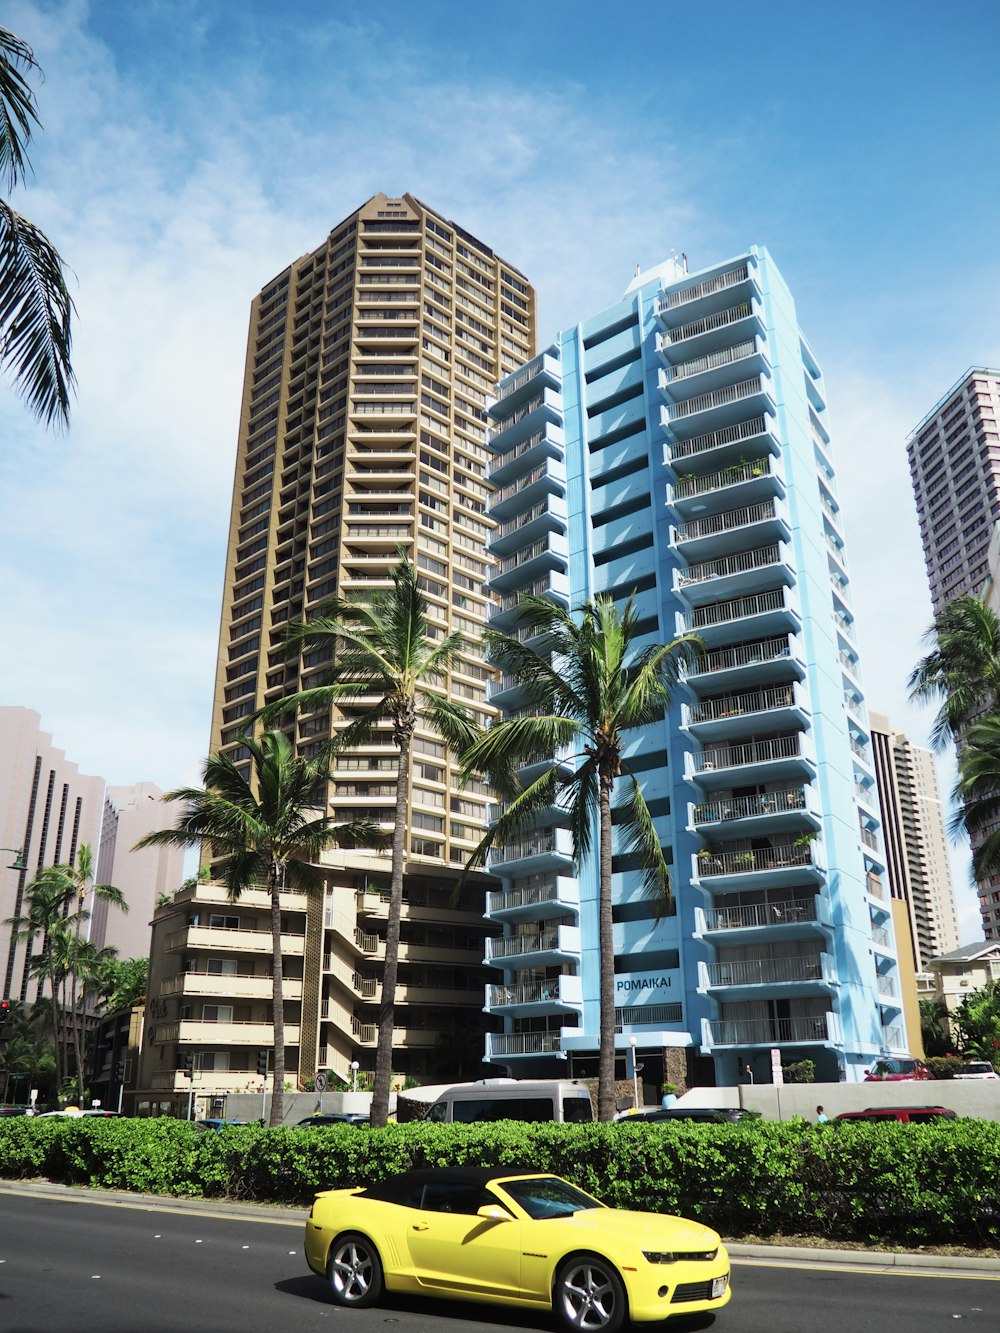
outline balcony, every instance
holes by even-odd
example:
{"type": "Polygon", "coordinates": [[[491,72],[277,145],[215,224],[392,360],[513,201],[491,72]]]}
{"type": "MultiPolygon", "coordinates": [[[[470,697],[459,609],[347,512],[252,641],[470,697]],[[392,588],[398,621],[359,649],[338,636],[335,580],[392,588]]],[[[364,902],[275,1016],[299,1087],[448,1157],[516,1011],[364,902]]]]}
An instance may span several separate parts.
{"type": "Polygon", "coordinates": [[[509,449],[542,431],[547,423],[561,427],[562,420],[558,397],[553,389],[542,387],[542,391],[528,398],[496,424],[487,428],[486,443],[493,452],[506,454],[509,449]]]}
{"type": "Polygon", "coordinates": [[[756,339],[749,339],[732,344],[711,352],[669,366],[666,372],[667,382],[672,384],[679,380],[729,365],[754,354],[756,347],[756,339]]]}
{"type": "Polygon", "coordinates": [[[668,456],[676,468],[677,462],[684,461],[684,474],[705,472],[739,464],[746,458],[756,459],[770,455],[776,458],[780,457],[781,445],[767,416],[763,415],[683,440],[674,440],[666,446],[668,456]]]}
{"type": "Polygon", "coordinates": [[[820,873],[814,862],[811,846],[799,847],[788,843],[774,845],[766,849],[722,850],[705,850],[697,854],[695,877],[700,881],[722,877],[728,878],[739,877],[765,880],[768,886],[788,881],[801,882],[806,878],[818,878],[820,873]]]}
{"type": "Polygon", "coordinates": [[[579,976],[563,975],[554,978],[530,980],[511,985],[487,985],[486,990],[486,1007],[488,1011],[498,1011],[510,1016],[524,1014],[567,1011],[577,1011],[582,1003],[582,982],[579,976]]]}
{"type": "Polygon", "coordinates": [[[512,411],[532,394],[542,380],[553,388],[561,387],[561,378],[558,360],[558,346],[553,346],[538,355],[499,383],[491,410],[491,415],[498,419],[507,419],[508,409],[512,411]]]}
{"type": "Polygon", "coordinates": [[[691,806],[691,826],[700,830],[710,828],[718,836],[750,837],[781,832],[803,832],[808,828],[819,829],[819,818],[809,809],[807,788],[800,786],[780,790],[763,792],[756,795],[725,798],[721,797],[691,806]]]}
{"type": "Polygon", "coordinates": [[[491,848],[487,861],[489,873],[505,877],[518,878],[543,871],[567,871],[572,873],[573,864],[572,837],[569,830],[561,827],[554,827],[540,830],[509,841],[502,846],[491,848]]]}
{"type": "Polygon", "coordinates": [[[837,982],[833,956],[822,953],[811,956],[733,960],[699,965],[700,981],[706,990],[731,990],[763,987],[787,989],[792,995],[804,986],[808,989],[815,989],[818,982],[823,989],[828,989],[837,982]]]}
{"type": "Polygon", "coordinates": [[[772,544],[790,539],[790,528],[773,499],[768,499],[756,504],[741,507],[692,521],[674,528],[673,541],[687,562],[709,556],[716,558],[725,554],[745,550],[748,544],[772,544]]]}
{"type": "Polygon", "coordinates": [[[775,473],[769,455],[751,462],[746,462],[706,474],[687,474],[680,476],[670,489],[668,500],[675,510],[683,515],[710,507],[714,508],[735,507],[763,497],[784,494],[783,482],[775,473]]]}
{"type": "Polygon", "coordinates": [[[489,507],[490,517],[502,522],[521,506],[525,506],[547,494],[560,495],[565,494],[565,470],[561,461],[546,458],[526,472],[498,488],[490,498],[489,507]]]}
{"type": "Polygon", "coordinates": [[[652,1028],[661,1030],[671,1026],[675,1027],[683,1023],[683,1007],[679,1002],[669,1004],[638,1004],[626,1006],[615,1006],[615,1032],[618,1034],[652,1028]]]}
{"type": "Polygon", "coordinates": [[[876,978],[876,987],[878,995],[883,999],[888,999],[895,998],[898,994],[897,986],[893,978],[879,974],[876,978]]]}
{"type": "Polygon", "coordinates": [[[490,627],[510,634],[517,625],[521,601],[524,596],[543,597],[565,607],[568,607],[569,595],[568,577],[560,571],[553,570],[546,573],[529,585],[503,595],[490,618],[490,627]]]}
{"type": "Polygon", "coordinates": [[[787,679],[791,673],[802,679],[804,669],[793,654],[794,640],[786,635],[728,647],[716,649],[703,653],[695,665],[682,672],[689,685],[710,688],[738,687],[741,683],[746,684],[750,675],[754,685],[778,679],[787,679]]]}
{"type": "Polygon", "coordinates": [[[806,737],[802,732],[789,734],[727,746],[719,746],[705,749],[698,755],[691,756],[694,765],[693,773],[702,784],[718,787],[724,784],[741,786],[756,782],[763,783],[802,777],[811,778],[815,765],[806,747],[806,737]]]}
{"type": "Polygon", "coordinates": [[[485,943],[485,964],[493,966],[498,966],[508,970],[519,970],[553,966],[580,959],[580,929],[574,926],[558,925],[510,936],[486,938],[485,943]]]}
{"type": "MultiPolygon", "coordinates": [[[[160,986],[160,996],[177,995],[187,997],[234,999],[257,999],[270,1001],[272,994],[272,978],[267,975],[242,976],[194,971],[189,971],[164,979],[160,986]]],[[[283,994],[286,1000],[299,1000],[302,996],[302,983],[300,979],[283,978],[283,994]]]]}
{"type": "Polygon", "coordinates": [[[734,384],[727,385],[667,406],[664,423],[676,439],[705,432],[706,426],[714,431],[742,424],[749,419],[759,417],[762,413],[772,416],[776,414],[776,406],[764,375],[758,374],[734,384]]]}
{"type": "Polygon", "coordinates": [[[533,1056],[550,1055],[561,1050],[560,1033],[550,1032],[533,1033],[487,1033],[485,1060],[490,1061],[517,1056],[533,1056]]]}
{"type": "Polygon", "coordinates": [[[748,264],[744,263],[721,274],[691,284],[684,288],[664,291],[658,299],[657,314],[665,324],[672,325],[691,321],[690,309],[699,304],[698,317],[704,318],[732,307],[736,301],[750,301],[760,294],[748,264]]]}
{"type": "Polygon", "coordinates": [[[791,584],[795,576],[785,561],[782,545],[776,543],[743,551],[716,559],[692,563],[685,570],[677,572],[676,587],[690,606],[732,598],[736,595],[751,595],[767,589],[774,589],[777,583],[791,584]]]}
{"type": "Polygon", "coordinates": [[[737,339],[754,335],[763,336],[765,330],[761,319],[751,301],[742,301],[728,306],[714,314],[692,320],[657,334],[657,350],[668,365],[682,357],[686,359],[699,354],[706,354],[737,339]]]}
{"type": "Polygon", "coordinates": [[[771,370],[763,339],[750,338],[680,362],[659,372],[659,387],[670,402],[677,404],[695,397],[720,390],[732,384],[735,379],[745,380],[756,375],[770,376],[771,370]]]}
{"type": "Polygon", "coordinates": [[[521,550],[543,540],[549,532],[565,534],[567,523],[565,500],[558,496],[543,495],[533,506],[508,518],[489,536],[488,548],[493,555],[499,557],[521,550]]]}
{"type": "Polygon", "coordinates": [[[705,1026],[708,1030],[709,1044],[713,1047],[736,1046],[740,1047],[815,1044],[834,1044],[839,1025],[833,1012],[810,1016],[764,1019],[722,1020],[708,1022],[705,1026]]]}
{"type": "MultiPolygon", "coordinates": [[[[193,1044],[202,1047],[238,1046],[269,1046],[273,1044],[273,1024],[269,1021],[247,1021],[243,1022],[190,1019],[183,1019],[177,1024],[157,1028],[157,1041],[168,1041],[173,1040],[185,1045],[193,1044]],[[169,1027],[177,1027],[176,1035],[172,1037],[166,1035],[169,1027]]],[[[285,1045],[293,1046],[299,1044],[299,1025],[285,1022],[285,1045]]]]}
{"type": "Polygon", "coordinates": [[[507,449],[496,457],[488,460],[488,479],[493,485],[502,486],[512,482],[544,460],[564,461],[564,443],[561,430],[550,424],[546,426],[507,449]]]}
{"type": "MultiPolygon", "coordinates": [[[[167,951],[184,950],[220,950],[226,953],[252,953],[272,955],[272,936],[270,931],[246,930],[191,926],[185,929],[167,935],[163,945],[167,951]]],[[[280,936],[282,954],[302,955],[304,951],[304,935],[284,935],[280,936]]]]}
{"type": "Polygon", "coordinates": [[[685,630],[698,634],[708,648],[742,634],[748,637],[761,634],[770,636],[782,632],[797,632],[801,623],[798,614],[791,605],[785,587],[772,588],[747,596],[694,607],[690,615],[684,617],[685,630]]]}
{"type": "Polygon", "coordinates": [[[770,931],[777,929],[812,924],[829,925],[825,912],[821,914],[817,907],[821,900],[814,896],[752,903],[703,909],[704,929],[706,933],[725,932],[730,933],[765,930],[770,931]]]}
{"type": "Polygon", "coordinates": [[[550,531],[544,537],[501,559],[496,569],[491,572],[487,587],[505,593],[535,581],[552,569],[566,574],[568,563],[568,545],[564,532],[550,531]]]}
{"type": "Polygon", "coordinates": [[[579,906],[579,890],[575,879],[568,876],[536,875],[512,885],[509,889],[488,892],[486,896],[486,916],[500,920],[538,920],[577,911],[579,906]]]}
{"type": "Polygon", "coordinates": [[[703,700],[697,704],[684,706],[682,712],[682,726],[688,727],[703,744],[715,737],[731,738],[759,731],[762,725],[767,728],[788,727],[807,724],[808,714],[799,699],[795,683],[790,682],[745,693],[726,695],[703,700]]]}

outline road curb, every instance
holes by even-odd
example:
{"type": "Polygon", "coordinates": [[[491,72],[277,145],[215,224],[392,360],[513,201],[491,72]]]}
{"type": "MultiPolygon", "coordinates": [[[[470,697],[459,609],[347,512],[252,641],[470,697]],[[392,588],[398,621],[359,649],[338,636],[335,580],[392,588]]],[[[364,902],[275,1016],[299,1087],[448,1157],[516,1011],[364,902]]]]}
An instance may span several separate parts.
{"type": "MultiPolygon", "coordinates": [[[[303,1225],[308,1210],[304,1207],[247,1203],[180,1196],[155,1195],[67,1186],[47,1181],[0,1180],[0,1192],[62,1199],[75,1202],[213,1215],[298,1226],[303,1225]]],[[[792,1264],[834,1265],[858,1268],[916,1270],[1000,1276],[1000,1258],[791,1246],[754,1244],[725,1241],[731,1258],[792,1264]]]]}

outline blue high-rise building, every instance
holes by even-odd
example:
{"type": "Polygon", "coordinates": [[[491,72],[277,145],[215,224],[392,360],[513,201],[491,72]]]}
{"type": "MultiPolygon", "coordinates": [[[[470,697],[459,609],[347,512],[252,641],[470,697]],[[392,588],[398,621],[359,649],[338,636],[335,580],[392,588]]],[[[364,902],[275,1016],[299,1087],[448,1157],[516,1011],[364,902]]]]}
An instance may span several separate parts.
{"type": "MultiPolygon", "coordinates": [[[[699,1082],[770,1081],[773,1062],[814,1061],[817,1080],[859,1079],[877,1055],[907,1049],[888,894],[884,886],[876,788],[821,370],[799,328],[792,296],[766,249],[757,248],[695,274],[674,260],[635,277],[621,302],[561,334],[553,345],[501,382],[491,416],[496,613],[492,625],[517,633],[517,598],[527,590],[575,607],[596,594],[636,599],[648,643],[695,631],[705,648],[662,721],[637,732],[627,748],[672,866],[674,908],[659,917],[627,855],[615,855],[613,882],[617,1046],[626,1073],[640,1061],[649,1080],[679,1070],[699,1082]]],[[[503,1019],[504,1031],[487,1037],[487,1059],[519,1077],[595,1071],[599,1029],[596,855],[576,865],[569,830],[551,808],[532,831],[494,852],[489,866],[503,886],[488,896],[488,914],[505,932],[486,944],[498,981],[487,989],[487,1011],[503,1019]]],[[[508,717],[526,704],[515,681],[503,679],[492,696],[508,717]]]]}

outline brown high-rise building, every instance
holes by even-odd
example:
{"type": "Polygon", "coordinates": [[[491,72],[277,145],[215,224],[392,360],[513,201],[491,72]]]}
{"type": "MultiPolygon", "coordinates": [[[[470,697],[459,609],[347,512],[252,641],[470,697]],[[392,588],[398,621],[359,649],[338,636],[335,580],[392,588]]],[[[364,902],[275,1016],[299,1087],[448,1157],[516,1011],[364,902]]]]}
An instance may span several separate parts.
{"type": "MultiPolygon", "coordinates": [[[[267,283],[252,305],[220,636],[211,749],[245,760],[241,738],[256,709],[320,681],[325,663],[312,655],[289,659],[283,641],[290,625],[309,619],[332,594],[347,597],[387,586],[401,548],[417,565],[436,635],[460,630],[472,641],[441,689],[487,722],[490,670],[476,641],[491,609],[485,583],[489,565],[484,408],[498,379],[533,356],[535,344],[535,294],[523,275],[472,235],[412,197],[377,195],[332,230],[325,242],[267,283]]],[[[477,1069],[483,1046],[483,884],[471,887],[456,908],[449,902],[454,879],[486,826],[486,788],[457,788],[453,759],[435,736],[417,731],[410,798],[411,825],[397,991],[395,1072],[456,1075],[465,1054],[477,1069]]],[[[303,1074],[328,1066],[347,1078],[352,1064],[372,1068],[389,870],[387,853],[331,852],[324,902],[289,895],[287,973],[288,1068],[303,1074]]],[[[256,1057],[269,1020],[269,946],[242,947],[267,926],[260,905],[207,902],[215,891],[202,885],[162,914],[166,948],[153,968],[168,981],[163,996],[179,993],[178,1027],[162,1026],[178,1057],[194,1048],[197,1067],[221,1091],[255,1081],[256,1057]],[[238,980],[220,1007],[219,971],[238,980]]],[[[330,810],[338,819],[366,815],[388,827],[393,817],[396,756],[388,724],[372,743],[337,758],[330,795],[330,810]]],[[[313,754],[343,719],[328,708],[296,716],[293,735],[300,754],[313,754]]],[[[182,1088],[165,1050],[159,1088],[182,1088]]]]}

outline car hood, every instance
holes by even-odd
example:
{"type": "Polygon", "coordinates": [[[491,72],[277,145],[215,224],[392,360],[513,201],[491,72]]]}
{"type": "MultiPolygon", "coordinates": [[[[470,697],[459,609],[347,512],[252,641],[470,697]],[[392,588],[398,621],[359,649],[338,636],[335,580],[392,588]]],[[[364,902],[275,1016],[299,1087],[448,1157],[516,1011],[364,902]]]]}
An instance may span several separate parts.
{"type": "Polygon", "coordinates": [[[553,1226],[571,1226],[576,1230],[606,1237],[613,1235],[622,1240],[633,1243],[641,1248],[661,1248],[686,1252],[700,1252],[716,1249],[721,1243],[718,1233],[698,1222],[675,1216],[608,1208],[581,1211],[563,1219],[552,1219],[553,1226]]]}

